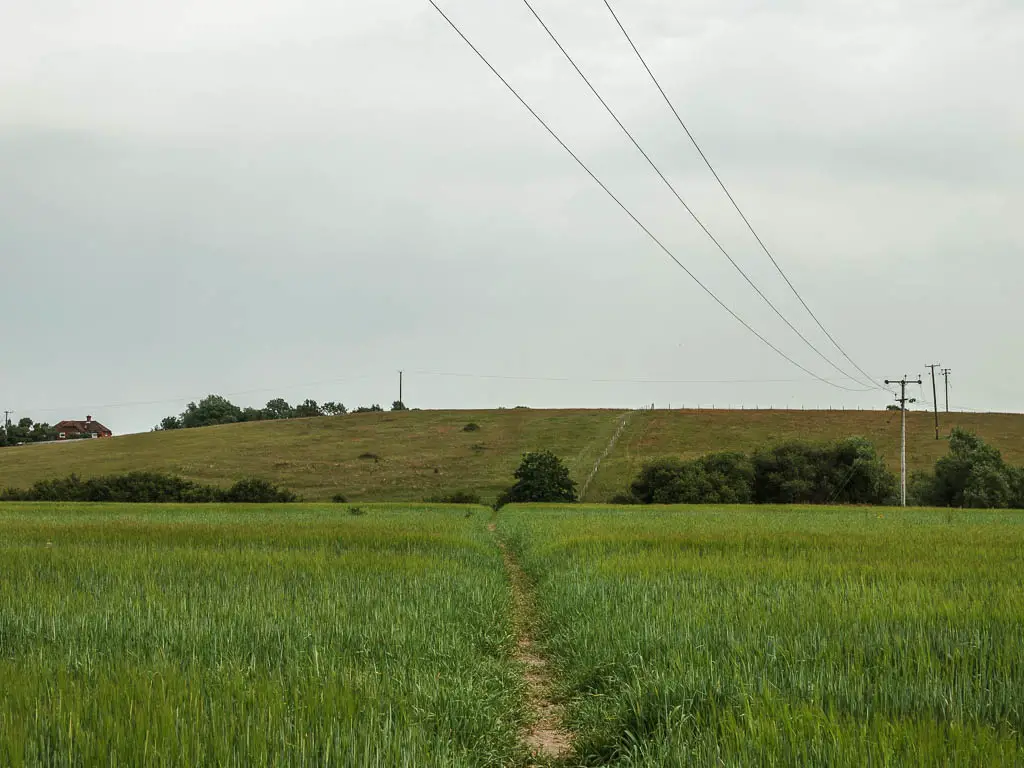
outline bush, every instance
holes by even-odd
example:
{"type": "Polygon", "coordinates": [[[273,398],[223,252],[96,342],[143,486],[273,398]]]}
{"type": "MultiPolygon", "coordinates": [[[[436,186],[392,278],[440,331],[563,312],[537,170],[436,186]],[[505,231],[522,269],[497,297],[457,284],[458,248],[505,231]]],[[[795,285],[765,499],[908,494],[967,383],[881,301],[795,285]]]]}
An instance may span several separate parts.
{"type": "Polygon", "coordinates": [[[478,493],[466,491],[457,491],[449,494],[430,497],[425,500],[426,503],[447,504],[478,505],[482,503],[481,498],[478,493]]]}
{"type": "Polygon", "coordinates": [[[13,501],[148,503],[205,503],[220,502],[243,503],[285,503],[297,501],[296,495],[263,480],[242,480],[227,490],[200,484],[172,475],[153,472],[134,472],[126,474],[104,476],[83,480],[74,474],[62,479],[38,481],[28,490],[6,489],[0,497],[3,501],[13,501]]]}
{"type": "Polygon", "coordinates": [[[932,506],[980,508],[1024,508],[1024,469],[1006,465],[999,451],[974,434],[959,428],[954,428],[949,441],[949,454],[937,460],[933,473],[916,473],[913,479],[911,494],[914,503],[932,506]]]}
{"type": "Polygon", "coordinates": [[[379,462],[380,458],[378,454],[370,452],[364,452],[357,457],[361,460],[371,460],[375,462],[379,462]]]}
{"type": "Polygon", "coordinates": [[[887,468],[870,442],[863,438],[853,437],[837,442],[819,445],[794,441],[756,452],[753,459],[755,477],[754,502],[766,504],[788,504],[801,503],[824,504],[891,504],[897,499],[897,479],[887,468]]]}
{"type": "Polygon", "coordinates": [[[480,426],[475,422],[471,422],[466,424],[463,428],[463,432],[475,432],[480,430],[480,426]]]}
{"type": "Polygon", "coordinates": [[[298,497],[289,490],[280,488],[267,480],[255,478],[251,478],[238,481],[226,491],[221,493],[221,500],[228,503],[290,503],[298,501],[298,497]]]}
{"type": "Polygon", "coordinates": [[[365,514],[365,510],[358,506],[354,506],[349,508],[348,513],[354,516],[361,516],[365,514]]]}
{"type": "Polygon", "coordinates": [[[826,504],[886,504],[895,501],[897,489],[896,478],[887,469],[871,443],[862,438],[853,438],[821,445],[792,442],[757,452],[753,458],[734,452],[713,453],[691,460],[665,458],[646,463],[624,498],[629,497],[642,504],[746,504],[750,503],[775,504],[813,503],[826,504]]]}
{"type": "Polygon", "coordinates": [[[332,503],[338,503],[343,504],[348,502],[347,497],[341,493],[337,493],[332,496],[332,503]]]}
{"type": "Polygon", "coordinates": [[[630,494],[638,503],[653,504],[723,504],[727,503],[740,504],[752,501],[754,482],[754,470],[750,459],[741,453],[724,452],[712,454],[688,461],[671,458],[657,460],[646,464],[630,488],[630,494]]]}
{"type": "Polygon", "coordinates": [[[572,502],[576,501],[576,487],[569,475],[568,469],[556,455],[548,451],[539,451],[525,455],[519,467],[514,474],[517,482],[500,495],[495,506],[499,508],[510,503],[543,503],[572,502]]]}

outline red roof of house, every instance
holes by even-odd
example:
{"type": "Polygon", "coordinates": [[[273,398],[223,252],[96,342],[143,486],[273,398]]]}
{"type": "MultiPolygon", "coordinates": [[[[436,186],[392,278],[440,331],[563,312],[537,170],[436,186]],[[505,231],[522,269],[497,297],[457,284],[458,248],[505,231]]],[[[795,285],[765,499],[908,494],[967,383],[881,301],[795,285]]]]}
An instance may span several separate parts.
{"type": "Polygon", "coordinates": [[[86,420],[64,420],[55,425],[57,431],[97,434],[112,434],[111,430],[95,420],[88,419],[86,420]]]}

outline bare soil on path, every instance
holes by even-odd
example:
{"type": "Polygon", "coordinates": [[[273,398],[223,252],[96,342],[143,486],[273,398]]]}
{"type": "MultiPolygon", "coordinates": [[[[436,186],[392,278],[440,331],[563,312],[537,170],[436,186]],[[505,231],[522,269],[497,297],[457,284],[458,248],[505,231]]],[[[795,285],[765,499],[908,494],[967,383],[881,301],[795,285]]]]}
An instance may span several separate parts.
{"type": "MultiPolygon", "coordinates": [[[[523,730],[522,738],[534,759],[545,762],[562,760],[572,754],[572,734],[563,726],[563,707],[553,699],[553,681],[548,662],[535,646],[534,638],[535,616],[530,582],[515,557],[499,538],[498,544],[501,549],[511,584],[514,602],[514,624],[517,636],[515,659],[523,665],[527,694],[527,703],[533,722],[523,730]]],[[[492,522],[488,527],[493,533],[497,528],[492,522]]]]}

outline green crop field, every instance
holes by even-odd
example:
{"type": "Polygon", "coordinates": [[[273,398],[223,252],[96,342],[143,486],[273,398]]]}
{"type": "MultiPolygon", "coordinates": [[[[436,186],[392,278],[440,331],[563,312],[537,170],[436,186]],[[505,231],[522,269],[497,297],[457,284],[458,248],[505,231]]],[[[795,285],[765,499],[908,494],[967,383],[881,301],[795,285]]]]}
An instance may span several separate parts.
{"type": "Polygon", "coordinates": [[[558,672],[578,753],[587,764],[623,766],[932,765],[1012,766],[1024,763],[1024,513],[878,510],[673,508],[620,510],[577,508],[513,508],[500,514],[499,529],[533,581],[544,646],[558,672]]]}
{"type": "MultiPolygon", "coordinates": [[[[461,490],[476,491],[489,503],[507,486],[523,452],[551,449],[567,463],[574,479],[581,485],[606,450],[626,410],[527,410],[514,409],[485,411],[414,411],[237,424],[58,444],[20,446],[0,449],[0,487],[25,487],[36,481],[76,473],[84,477],[138,470],[164,471],[200,482],[226,486],[244,477],[258,476],[290,488],[310,501],[327,500],[339,492],[354,500],[419,502],[434,495],[461,490]],[[480,429],[463,431],[472,422],[480,429]]],[[[829,440],[859,435],[870,438],[893,470],[899,467],[899,415],[882,411],[657,411],[632,413],[622,436],[603,460],[586,496],[586,501],[605,501],[625,488],[645,460],[666,455],[689,457],[716,450],[753,451],[765,445],[790,439],[829,440]]],[[[1024,464],[1024,414],[951,414],[942,416],[944,435],[955,425],[977,432],[1014,464],[1024,464]]],[[[929,469],[946,450],[945,441],[935,441],[931,414],[917,411],[908,415],[910,469],[929,469]]]]}
{"type": "Polygon", "coordinates": [[[214,508],[0,505],[0,766],[222,765],[475,766],[515,764],[522,755],[517,732],[522,716],[520,672],[510,659],[509,597],[502,560],[485,526],[487,514],[374,506],[358,517],[341,508],[214,508]]]}
{"type": "Polygon", "coordinates": [[[228,506],[0,504],[0,765],[170,765],[519,766],[549,764],[608,766],[925,765],[1024,765],[1024,513],[885,509],[509,507],[497,514],[481,507],[366,505],[358,516],[345,505],[228,506]],[[557,762],[529,758],[523,730],[537,712],[521,649],[524,621],[550,670],[552,706],[560,705],[574,753],[557,762]]]}

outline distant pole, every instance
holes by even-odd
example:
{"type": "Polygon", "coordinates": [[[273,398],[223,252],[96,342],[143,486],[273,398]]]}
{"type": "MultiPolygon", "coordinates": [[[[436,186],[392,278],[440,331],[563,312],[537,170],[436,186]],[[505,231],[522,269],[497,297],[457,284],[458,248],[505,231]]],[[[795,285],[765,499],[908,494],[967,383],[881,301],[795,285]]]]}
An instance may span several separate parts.
{"type": "Polygon", "coordinates": [[[939,431],[939,423],[936,388],[935,373],[935,369],[941,364],[929,364],[931,365],[926,365],[930,370],[933,389],[933,405],[935,424],[935,439],[940,440],[939,431]]]}
{"type": "Polygon", "coordinates": [[[403,394],[403,371],[399,369],[399,402],[404,405],[403,394]]]}
{"type": "Polygon", "coordinates": [[[952,370],[944,367],[941,372],[944,377],[945,381],[945,412],[949,414],[949,376],[952,370]]]}
{"type": "Polygon", "coordinates": [[[915,381],[910,379],[906,375],[900,380],[885,380],[885,385],[898,384],[901,386],[901,393],[897,400],[900,404],[901,416],[901,506],[906,508],[906,499],[907,495],[906,488],[907,475],[906,458],[906,404],[909,402],[917,402],[912,398],[907,398],[906,393],[906,387],[908,383],[915,383],[919,385],[923,383],[920,377],[915,381]]]}

